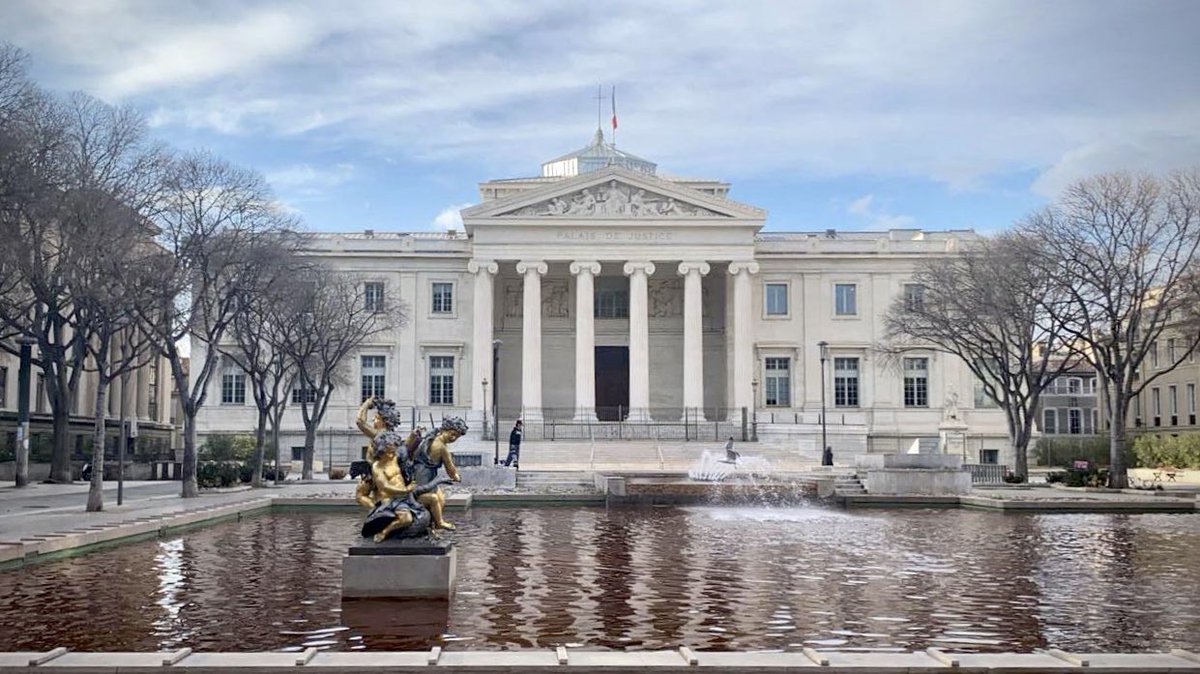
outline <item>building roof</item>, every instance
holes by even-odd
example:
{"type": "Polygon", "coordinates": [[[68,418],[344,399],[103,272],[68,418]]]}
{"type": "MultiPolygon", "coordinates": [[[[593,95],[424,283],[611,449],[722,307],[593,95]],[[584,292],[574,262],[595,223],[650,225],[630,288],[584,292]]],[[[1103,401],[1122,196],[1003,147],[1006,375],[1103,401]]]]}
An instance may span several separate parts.
{"type": "Polygon", "coordinates": [[[601,129],[597,129],[590,144],[580,149],[543,163],[542,168],[542,177],[562,177],[578,175],[610,166],[619,166],[633,171],[652,175],[656,174],[656,164],[645,159],[616,148],[613,144],[606,142],[601,129]]]}

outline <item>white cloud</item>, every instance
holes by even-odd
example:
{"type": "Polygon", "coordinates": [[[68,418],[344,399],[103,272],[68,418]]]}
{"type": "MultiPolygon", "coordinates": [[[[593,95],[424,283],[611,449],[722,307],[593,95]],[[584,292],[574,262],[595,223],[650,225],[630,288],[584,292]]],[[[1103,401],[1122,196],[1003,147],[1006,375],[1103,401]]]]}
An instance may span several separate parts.
{"type": "Polygon", "coordinates": [[[1036,189],[1050,192],[1068,173],[1114,162],[1160,169],[1200,144],[1200,78],[1194,77],[1195,49],[1191,27],[1200,23],[1200,3],[1095,3],[1087,1],[989,0],[913,4],[888,2],[671,0],[655,4],[618,0],[600,5],[542,0],[437,4],[318,0],[303,4],[225,0],[202,3],[85,3],[45,0],[11,0],[0,5],[7,38],[32,51],[37,68],[59,88],[81,88],[144,107],[160,127],[207,130],[249,138],[302,136],[324,143],[361,144],[380,154],[439,161],[469,158],[505,175],[530,171],[540,161],[587,142],[595,109],[591,96],[596,81],[617,82],[622,146],[677,172],[733,178],[782,172],[817,177],[860,175],[926,178],[960,189],[975,189],[994,176],[1046,173],[1036,189]]]}
{"type": "Polygon", "coordinates": [[[444,209],[434,218],[432,225],[437,229],[449,231],[454,230],[460,231],[463,230],[463,224],[461,216],[461,210],[474,205],[473,203],[452,204],[444,209]]]}
{"type": "Polygon", "coordinates": [[[319,196],[331,189],[345,183],[353,178],[356,168],[350,163],[339,163],[328,167],[317,167],[307,164],[297,164],[281,168],[267,173],[265,177],[274,189],[282,193],[305,197],[319,196]]]}
{"type": "Polygon", "coordinates": [[[874,202],[875,198],[873,194],[867,194],[853,201],[847,208],[847,212],[866,220],[870,226],[880,229],[899,229],[913,227],[916,220],[911,216],[888,213],[876,206],[874,202]]]}
{"type": "Polygon", "coordinates": [[[1037,193],[1050,198],[1057,196],[1070,184],[1094,174],[1124,170],[1154,172],[1191,167],[1200,164],[1200,138],[1161,134],[1147,134],[1118,141],[1112,140],[1090,143],[1066,152],[1049,168],[1040,174],[1031,187],[1037,193]]]}

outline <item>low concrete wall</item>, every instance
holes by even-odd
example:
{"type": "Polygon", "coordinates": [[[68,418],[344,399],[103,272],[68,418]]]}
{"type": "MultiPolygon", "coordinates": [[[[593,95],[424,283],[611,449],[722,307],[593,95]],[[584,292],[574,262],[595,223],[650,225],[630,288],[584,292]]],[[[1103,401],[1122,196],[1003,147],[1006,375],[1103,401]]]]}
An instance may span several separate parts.
{"type": "Polygon", "coordinates": [[[882,467],[887,468],[930,469],[942,469],[957,470],[962,467],[962,456],[949,454],[884,454],[882,467]]]}
{"type": "Polygon", "coordinates": [[[971,473],[961,470],[898,468],[868,469],[865,487],[870,495],[965,495],[971,490],[971,473]]]}
{"type": "Polygon", "coordinates": [[[489,465],[480,467],[460,467],[458,470],[462,480],[461,484],[465,486],[494,488],[499,489],[514,489],[516,486],[517,470],[489,465]]]}

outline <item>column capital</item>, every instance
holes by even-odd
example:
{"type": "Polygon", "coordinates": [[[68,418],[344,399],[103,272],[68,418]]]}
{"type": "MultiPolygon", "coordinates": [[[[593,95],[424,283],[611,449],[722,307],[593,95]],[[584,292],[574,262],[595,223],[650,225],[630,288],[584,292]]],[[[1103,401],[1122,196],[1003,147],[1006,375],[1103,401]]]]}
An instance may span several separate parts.
{"type": "Polygon", "coordinates": [[[539,275],[545,275],[548,271],[548,266],[545,261],[537,260],[521,260],[516,265],[516,271],[520,274],[526,274],[533,272],[539,275]]]}
{"type": "Polygon", "coordinates": [[[758,274],[760,266],[756,261],[734,261],[729,263],[728,274],[735,275],[745,272],[749,274],[758,274]]]}
{"type": "Polygon", "coordinates": [[[698,271],[701,276],[705,276],[709,273],[711,268],[708,262],[701,261],[684,261],[679,264],[677,272],[680,276],[685,276],[694,271],[698,271]]]}
{"type": "Polygon", "coordinates": [[[601,267],[600,263],[596,261],[586,260],[578,260],[571,262],[569,267],[570,273],[577,276],[583,273],[589,273],[594,276],[600,275],[601,267]]]}
{"type": "Polygon", "coordinates": [[[482,272],[494,275],[498,273],[498,264],[493,260],[483,260],[473,259],[468,262],[468,269],[469,273],[476,274],[482,272]]]}
{"type": "Polygon", "coordinates": [[[650,276],[654,274],[656,268],[653,262],[645,261],[629,261],[624,264],[623,269],[624,275],[630,276],[638,272],[643,272],[646,276],[650,276]]]}

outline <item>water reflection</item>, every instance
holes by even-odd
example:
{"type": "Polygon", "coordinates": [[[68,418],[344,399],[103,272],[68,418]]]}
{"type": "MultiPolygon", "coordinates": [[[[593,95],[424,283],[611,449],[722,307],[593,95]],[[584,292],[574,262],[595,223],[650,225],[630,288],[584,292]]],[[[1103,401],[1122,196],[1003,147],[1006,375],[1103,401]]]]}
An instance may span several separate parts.
{"type": "Polygon", "coordinates": [[[79,650],[153,650],[190,646],[199,650],[400,649],[583,646],[624,649],[665,648],[685,643],[701,649],[797,649],[805,645],[882,650],[939,646],[960,650],[1000,651],[1055,646],[1073,650],[1156,650],[1200,647],[1200,596],[1179,589],[1200,586],[1200,517],[1189,515],[1078,515],[1022,516],[939,510],[848,512],[815,508],[739,509],[697,507],[638,509],[479,509],[459,518],[459,591],[452,602],[408,603],[340,600],[340,559],[354,536],[355,514],[273,514],[0,574],[0,650],[37,650],[60,644],[79,650]]]}

